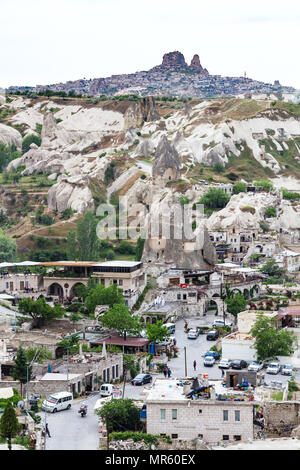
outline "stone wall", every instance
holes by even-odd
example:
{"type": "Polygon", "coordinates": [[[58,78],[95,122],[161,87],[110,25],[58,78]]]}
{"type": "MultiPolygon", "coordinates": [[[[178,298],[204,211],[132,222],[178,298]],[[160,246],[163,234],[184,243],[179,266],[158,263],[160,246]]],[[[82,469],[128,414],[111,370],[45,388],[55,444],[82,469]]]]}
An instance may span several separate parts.
{"type": "Polygon", "coordinates": [[[280,425],[289,426],[298,426],[300,423],[300,401],[296,402],[266,402],[263,408],[264,410],[265,422],[267,426],[282,426],[280,425]]]}

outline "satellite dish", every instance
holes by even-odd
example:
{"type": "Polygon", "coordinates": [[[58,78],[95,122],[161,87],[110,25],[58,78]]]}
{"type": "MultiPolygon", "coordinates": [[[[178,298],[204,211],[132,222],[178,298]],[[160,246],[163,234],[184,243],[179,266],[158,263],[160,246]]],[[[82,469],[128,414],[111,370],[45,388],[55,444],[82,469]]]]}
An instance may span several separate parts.
{"type": "Polygon", "coordinates": [[[20,409],[24,408],[25,404],[24,405],[24,401],[20,400],[17,404],[18,408],[22,408],[20,409]]]}

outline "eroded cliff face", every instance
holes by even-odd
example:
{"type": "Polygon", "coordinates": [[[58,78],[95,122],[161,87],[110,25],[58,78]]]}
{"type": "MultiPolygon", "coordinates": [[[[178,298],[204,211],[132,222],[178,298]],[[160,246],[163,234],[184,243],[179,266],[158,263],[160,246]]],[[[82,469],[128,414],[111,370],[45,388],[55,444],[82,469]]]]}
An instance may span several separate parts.
{"type": "MultiPolygon", "coordinates": [[[[263,174],[280,178],[292,164],[295,177],[300,169],[300,119],[285,109],[274,108],[270,100],[212,100],[175,103],[156,102],[152,96],[136,101],[106,101],[95,105],[79,100],[67,103],[61,100],[38,99],[33,101],[18,97],[3,106],[12,112],[10,118],[11,126],[0,123],[0,141],[21,148],[22,136],[13,126],[22,127],[25,135],[36,134],[37,124],[42,127],[40,148],[33,144],[28,152],[10,164],[9,169],[25,165],[23,175],[45,173],[56,183],[50,190],[49,207],[60,211],[70,207],[83,213],[94,205],[93,195],[89,188],[91,179],[104,183],[106,171],[111,164],[115,164],[114,176],[119,176],[133,166],[139,166],[141,160],[147,160],[148,168],[141,166],[147,180],[152,176],[156,183],[155,192],[166,191],[166,182],[183,179],[189,187],[196,180],[189,180],[189,171],[195,165],[200,164],[212,167],[218,163],[227,169],[230,165],[239,169],[247,165],[244,178],[250,181],[251,174],[248,170],[252,161],[257,172],[260,167],[263,174]],[[283,154],[289,157],[289,165],[283,158],[283,154]],[[168,179],[158,180],[164,173],[168,179]]],[[[192,67],[199,67],[200,60],[196,55],[192,61],[192,67]]]]}

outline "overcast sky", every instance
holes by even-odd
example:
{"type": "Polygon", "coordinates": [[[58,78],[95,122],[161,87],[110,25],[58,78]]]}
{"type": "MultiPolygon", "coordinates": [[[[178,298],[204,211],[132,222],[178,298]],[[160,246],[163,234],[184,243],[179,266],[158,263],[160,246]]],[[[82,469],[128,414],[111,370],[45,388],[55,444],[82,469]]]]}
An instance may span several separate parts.
{"type": "Polygon", "coordinates": [[[56,0],[49,2],[37,0],[0,0],[0,86],[49,84],[82,78],[94,78],[145,70],[161,63],[163,54],[175,50],[181,51],[189,64],[194,53],[199,54],[202,65],[212,74],[220,74],[226,76],[240,76],[246,71],[248,77],[272,83],[276,78],[283,84],[300,88],[299,36],[300,32],[300,0],[253,0],[246,2],[239,0],[56,0]]]}

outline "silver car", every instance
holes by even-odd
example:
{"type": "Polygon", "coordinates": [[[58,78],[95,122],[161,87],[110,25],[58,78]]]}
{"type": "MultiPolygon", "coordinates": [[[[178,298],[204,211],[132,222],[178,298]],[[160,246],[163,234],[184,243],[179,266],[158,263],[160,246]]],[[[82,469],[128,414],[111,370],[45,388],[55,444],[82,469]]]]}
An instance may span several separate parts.
{"type": "Polygon", "coordinates": [[[283,365],[281,370],[281,374],[283,375],[287,375],[291,376],[293,373],[293,366],[291,365],[285,364],[287,365],[283,365]]]}
{"type": "Polygon", "coordinates": [[[280,371],[281,368],[280,363],[279,363],[273,362],[275,363],[270,363],[266,370],[267,375],[268,374],[277,375],[280,371]]]}
{"type": "Polygon", "coordinates": [[[250,363],[248,367],[248,371],[253,371],[257,372],[262,369],[263,369],[264,365],[265,364],[261,361],[254,361],[250,363]]]}

